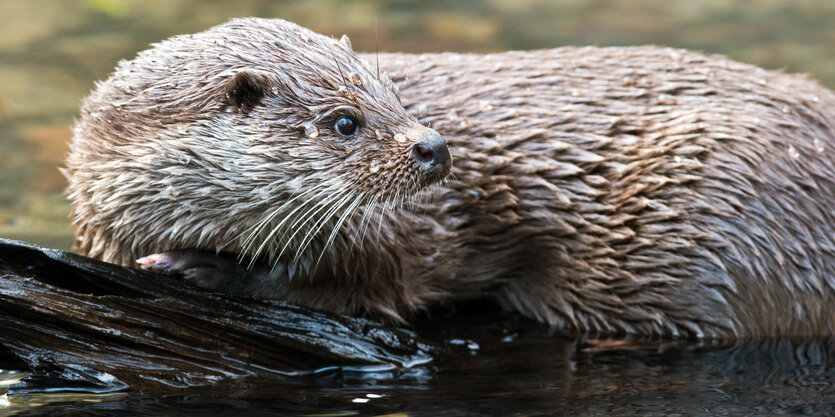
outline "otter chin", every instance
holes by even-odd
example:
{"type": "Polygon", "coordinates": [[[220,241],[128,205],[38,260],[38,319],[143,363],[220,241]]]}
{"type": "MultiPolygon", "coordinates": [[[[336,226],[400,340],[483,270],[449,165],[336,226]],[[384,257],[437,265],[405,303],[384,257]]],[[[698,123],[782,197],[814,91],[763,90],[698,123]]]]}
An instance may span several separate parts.
{"type": "Polygon", "coordinates": [[[402,322],[428,305],[489,296],[503,307],[557,327],[583,333],[685,338],[833,335],[835,325],[835,95],[802,76],[771,72],[716,56],[662,47],[574,48],[492,54],[356,55],[346,36],[337,41],[281,20],[238,19],[197,34],[173,37],[126,61],[83,102],[66,166],[78,252],[107,261],[178,275],[208,289],[283,300],[331,312],[366,315],[402,322]]]}

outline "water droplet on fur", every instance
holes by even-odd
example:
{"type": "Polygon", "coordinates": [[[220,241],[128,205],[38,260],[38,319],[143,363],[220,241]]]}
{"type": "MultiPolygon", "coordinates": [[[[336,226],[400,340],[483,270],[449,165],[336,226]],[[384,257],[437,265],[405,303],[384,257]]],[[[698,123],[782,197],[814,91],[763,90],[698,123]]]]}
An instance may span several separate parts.
{"type": "Polygon", "coordinates": [[[372,174],[373,174],[377,173],[380,169],[380,165],[376,162],[372,162],[370,166],[369,172],[372,174]]]}
{"type": "Polygon", "coordinates": [[[677,164],[681,164],[682,160],[683,159],[679,156],[677,154],[674,158],[675,163],[677,164]]]}
{"type": "Polygon", "coordinates": [[[272,94],[277,95],[278,95],[279,89],[277,86],[273,86],[271,89],[272,94]]]}
{"type": "Polygon", "coordinates": [[[783,113],[788,114],[792,113],[792,109],[788,106],[783,106],[782,111],[783,113]]]}
{"type": "Polygon", "coordinates": [[[481,101],[480,103],[479,101],[479,107],[482,112],[486,112],[491,110],[494,108],[493,107],[489,102],[485,101],[481,101]]]}
{"type": "Polygon", "coordinates": [[[294,191],[301,191],[303,183],[301,179],[302,178],[296,177],[285,184],[288,188],[294,191]]]}
{"type": "Polygon", "coordinates": [[[404,134],[400,133],[394,135],[394,140],[399,143],[401,143],[405,142],[407,138],[406,137],[404,134]]]}
{"type": "Polygon", "coordinates": [[[383,136],[380,130],[376,129],[374,130],[375,136],[375,138],[378,140],[383,140],[383,136]]]}
{"type": "Polygon", "coordinates": [[[454,108],[447,113],[447,118],[449,118],[451,120],[456,120],[460,117],[459,116],[456,110],[454,108]]]}
{"type": "Polygon", "coordinates": [[[417,116],[420,117],[424,117],[428,112],[428,106],[424,103],[422,103],[418,105],[417,110],[417,116]]]}
{"type": "Polygon", "coordinates": [[[813,142],[815,149],[819,152],[823,152],[825,149],[825,147],[823,143],[819,138],[815,138],[813,142]]]}
{"type": "Polygon", "coordinates": [[[813,96],[812,99],[813,102],[818,103],[820,100],[821,99],[817,96],[813,96]]]}
{"type": "Polygon", "coordinates": [[[760,79],[759,78],[758,83],[763,86],[767,84],[767,81],[764,79],[760,79]]]}
{"type": "Polygon", "coordinates": [[[190,158],[188,155],[180,154],[178,157],[178,162],[183,165],[188,165],[190,162],[190,158]]]}
{"type": "Polygon", "coordinates": [[[266,187],[262,187],[258,189],[256,193],[261,200],[265,200],[269,199],[270,195],[269,189],[268,191],[266,187]]]}
{"type": "Polygon", "coordinates": [[[350,99],[354,99],[356,97],[356,93],[352,87],[344,86],[340,86],[337,91],[338,94],[342,95],[342,96],[350,99]]]}
{"type": "Polygon", "coordinates": [[[657,100],[658,104],[665,105],[673,105],[677,104],[677,100],[673,96],[665,94],[662,94],[658,96],[657,100]]]}
{"type": "Polygon", "coordinates": [[[319,133],[318,129],[314,123],[309,123],[304,125],[304,131],[305,135],[309,138],[314,138],[318,137],[319,133]]]}
{"type": "Polygon", "coordinates": [[[310,41],[310,37],[309,36],[306,32],[302,31],[303,32],[299,32],[299,36],[303,41],[308,42],[310,41]]]}
{"type": "Polygon", "coordinates": [[[270,130],[270,126],[266,123],[260,123],[257,127],[258,130],[263,132],[267,132],[270,130]]]}
{"type": "Polygon", "coordinates": [[[627,76],[622,78],[622,84],[626,86],[630,86],[635,85],[636,81],[632,78],[627,76]]]}
{"type": "Polygon", "coordinates": [[[180,193],[179,191],[176,187],[172,186],[169,186],[164,189],[162,193],[164,195],[177,197],[180,193]]]}
{"type": "Polygon", "coordinates": [[[570,95],[573,97],[581,97],[582,95],[582,94],[579,90],[573,89],[571,90],[570,91],[570,95]]]}
{"type": "Polygon", "coordinates": [[[789,156],[795,159],[799,158],[800,155],[796,148],[794,146],[790,146],[788,149],[789,156]]]}
{"type": "Polygon", "coordinates": [[[346,77],[348,81],[357,86],[361,85],[362,83],[361,79],[358,73],[356,72],[349,72],[346,77]]]}
{"type": "Polygon", "coordinates": [[[447,76],[438,76],[434,77],[434,82],[442,84],[447,82],[449,81],[449,77],[447,76]]]}

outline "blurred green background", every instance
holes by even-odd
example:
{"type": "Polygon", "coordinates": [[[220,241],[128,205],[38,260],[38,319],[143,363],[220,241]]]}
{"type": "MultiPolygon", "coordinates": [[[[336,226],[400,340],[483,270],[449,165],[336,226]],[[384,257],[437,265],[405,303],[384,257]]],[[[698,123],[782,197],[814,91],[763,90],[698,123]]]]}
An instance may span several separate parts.
{"type": "Polygon", "coordinates": [[[106,78],[119,59],[129,59],[151,43],[176,34],[196,32],[238,16],[281,17],[335,38],[348,33],[357,51],[405,51],[409,52],[450,51],[484,52],[578,45],[618,45],[659,44],[725,54],[733,58],[772,69],[806,73],[835,89],[835,0],[582,0],[394,1],[269,1],[107,0],[66,1],[44,0],[2,0],[0,18],[0,237],[20,239],[54,247],[69,248],[72,233],[67,216],[69,206],[62,193],[66,183],[57,168],[61,165],[78,105],[97,80],[106,78]]]}

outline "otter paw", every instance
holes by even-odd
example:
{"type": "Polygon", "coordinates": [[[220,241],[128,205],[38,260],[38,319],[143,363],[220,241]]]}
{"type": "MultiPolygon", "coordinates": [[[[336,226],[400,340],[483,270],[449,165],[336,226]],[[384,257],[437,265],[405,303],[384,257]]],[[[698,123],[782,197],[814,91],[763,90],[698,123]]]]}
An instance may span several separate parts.
{"type": "Polygon", "coordinates": [[[233,259],[228,257],[195,250],[176,250],[152,254],[141,258],[136,261],[141,269],[169,275],[178,275],[182,277],[188,282],[205,289],[216,290],[227,290],[230,284],[237,282],[246,274],[246,269],[233,259]]]}

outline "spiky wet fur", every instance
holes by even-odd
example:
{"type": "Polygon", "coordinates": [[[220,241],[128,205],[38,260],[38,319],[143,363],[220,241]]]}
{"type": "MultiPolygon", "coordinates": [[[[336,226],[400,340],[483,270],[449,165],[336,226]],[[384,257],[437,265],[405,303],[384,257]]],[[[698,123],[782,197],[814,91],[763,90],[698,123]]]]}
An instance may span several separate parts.
{"type": "Polygon", "coordinates": [[[835,95],[804,77],[771,72],[720,57],[681,50],[654,47],[610,48],[587,47],[484,55],[460,54],[380,54],[380,68],[399,84],[404,106],[444,136],[456,158],[455,178],[439,191],[438,202],[429,205],[428,214],[448,236],[443,253],[457,262],[455,281],[487,285],[501,304],[553,325],[594,333],[703,337],[798,335],[830,335],[835,333],[835,95]]]}
{"type": "Polygon", "coordinates": [[[380,66],[402,87],[401,98],[411,112],[445,136],[456,160],[450,182],[418,192],[412,165],[388,161],[406,151],[412,140],[394,141],[395,134],[421,128],[404,112],[386,79],[340,44],[283,21],[239,20],[198,35],[174,38],[126,63],[84,103],[67,166],[80,252],[126,265],[151,252],[189,248],[257,255],[277,268],[251,289],[251,293],[343,313],[369,312],[400,320],[432,302],[492,295],[506,307],[551,324],[583,332],[687,337],[832,334],[835,326],[835,214],[832,153],[835,149],[835,100],[832,93],[801,77],[768,72],[719,57],[663,48],[574,48],[489,55],[379,55],[380,66]],[[379,150],[369,136],[351,153],[333,148],[333,133],[321,126],[318,138],[305,138],[303,126],[310,118],[348,99],[337,91],[350,71],[363,77],[356,98],[369,119],[381,122],[363,132],[381,131],[379,150]],[[228,108],[216,91],[226,78],[242,68],[267,72],[289,97],[276,97],[244,114],[228,108]],[[373,174],[372,160],[387,166],[373,174]]]}

